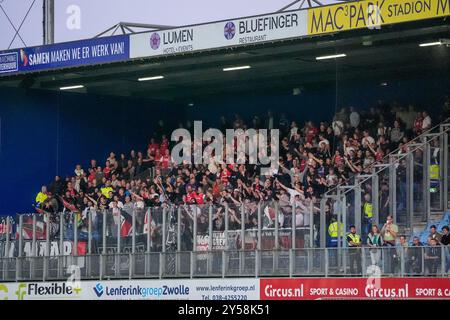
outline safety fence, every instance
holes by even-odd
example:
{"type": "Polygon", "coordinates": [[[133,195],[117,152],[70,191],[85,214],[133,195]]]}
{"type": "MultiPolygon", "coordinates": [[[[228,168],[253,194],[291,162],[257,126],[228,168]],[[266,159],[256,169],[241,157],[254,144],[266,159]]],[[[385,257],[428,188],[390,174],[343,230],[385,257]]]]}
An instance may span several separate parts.
{"type": "Polygon", "coordinates": [[[249,277],[346,277],[350,276],[365,277],[386,277],[429,276],[447,277],[450,264],[450,254],[448,248],[443,246],[407,247],[312,248],[281,250],[254,250],[250,251],[236,250],[193,252],[167,252],[99,254],[91,254],[83,256],[56,256],[0,258],[0,273],[3,281],[31,281],[62,280],[75,275],[80,279],[133,279],[156,278],[249,277]]]}
{"type": "MultiPolygon", "coordinates": [[[[425,222],[432,222],[432,212],[439,215],[448,210],[449,190],[449,147],[448,134],[450,130],[450,122],[446,120],[408,143],[402,144],[399,149],[385,157],[382,162],[364,168],[362,173],[352,175],[350,180],[345,184],[340,185],[326,193],[320,202],[320,248],[329,245],[328,228],[331,222],[336,222],[345,232],[350,225],[354,225],[363,238],[364,243],[371,228],[374,224],[381,228],[386,222],[387,215],[392,215],[394,223],[402,226],[408,233],[412,233],[425,222]]],[[[338,232],[337,237],[340,240],[344,237],[344,232],[338,232]]],[[[343,246],[347,245],[347,241],[337,241],[343,246]]]]}
{"type": "Polygon", "coordinates": [[[0,233],[0,257],[15,257],[100,254],[123,253],[140,253],[186,251],[255,250],[270,250],[312,247],[317,244],[314,223],[320,209],[307,199],[303,201],[293,203],[277,201],[257,203],[246,201],[241,205],[228,204],[220,205],[185,205],[142,208],[125,204],[123,208],[112,208],[103,210],[87,209],[82,212],[72,212],[19,215],[15,218],[7,216],[0,233]]]}

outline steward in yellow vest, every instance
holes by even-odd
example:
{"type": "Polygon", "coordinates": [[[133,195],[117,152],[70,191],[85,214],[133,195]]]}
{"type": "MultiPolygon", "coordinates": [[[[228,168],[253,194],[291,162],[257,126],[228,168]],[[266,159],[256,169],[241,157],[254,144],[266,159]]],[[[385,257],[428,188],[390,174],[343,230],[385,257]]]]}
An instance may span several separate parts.
{"type": "Polygon", "coordinates": [[[348,249],[349,256],[350,270],[351,275],[360,275],[362,266],[361,265],[361,253],[359,248],[361,247],[361,237],[356,232],[356,228],[353,224],[351,227],[350,225],[350,232],[347,236],[347,243],[349,248],[351,248],[352,249],[348,249]]]}
{"type": "Polygon", "coordinates": [[[350,226],[350,232],[347,236],[347,242],[349,247],[360,247],[361,245],[361,237],[356,232],[356,227],[354,226],[350,226]]]}

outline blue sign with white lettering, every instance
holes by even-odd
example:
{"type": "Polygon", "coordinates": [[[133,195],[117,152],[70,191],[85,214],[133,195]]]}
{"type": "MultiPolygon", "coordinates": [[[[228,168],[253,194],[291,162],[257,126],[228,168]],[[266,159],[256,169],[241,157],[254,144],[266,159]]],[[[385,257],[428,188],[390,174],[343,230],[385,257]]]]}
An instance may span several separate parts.
{"type": "Polygon", "coordinates": [[[18,54],[17,52],[12,52],[8,53],[0,53],[0,73],[2,73],[17,72],[19,67],[18,54]]]}
{"type": "Polygon", "coordinates": [[[58,68],[71,67],[128,60],[130,57],[129,35],[121,35],[119,36],[106,37],[66,43],[18,49],[8,52],[0,53],[0,74],[3,75],[17,72],[21,72],[56,69],[58,68]]]}

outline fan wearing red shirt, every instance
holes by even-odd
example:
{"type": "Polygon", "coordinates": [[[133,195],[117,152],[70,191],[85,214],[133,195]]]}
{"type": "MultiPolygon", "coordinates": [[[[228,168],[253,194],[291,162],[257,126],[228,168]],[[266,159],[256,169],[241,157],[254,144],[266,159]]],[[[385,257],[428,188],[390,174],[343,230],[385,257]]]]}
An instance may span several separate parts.
{"type": "Polygon", "coordinates": [[[198,187],[197,192],[194,197],[195,197],[196,203],[200,205],[205,203],[205,193],[204,195],[203,191],[201,187],[198,187]]]}
{"type": "Polygon", "coordinates": [[[231,172],[230,171],[224,163],[222,166],[222,169],[219,176],[221,181],[224,185],[228,184],[229,177],[231,176],[231,172]]]}
{"type": "Polygon", "coordinates": [[[95,170],[91,168],[89,168],[89,172],[88,181],[92,183],[95,179],[95,170]]]}
{"type": "Polygon", "coordinates": [[[159,149],[157,149],[154,157],[156,163],[156,167],[159,168],[161,168],[162,162],[162,158],[161,153],[159,149]]]}
{"type": "Polygon", "coordinates": [[[335,165],[340,165],[343,161],[343,157],[341,156],[339,151],[337,149],[335,152],[334,161],[335,165]]]}
{"type": "Polygon", "coordinates": [[[110,170],[111,172],[110,164],[109,160],[107,160],[105,165],[105,169],[104,167],[103,172],[106,178],[109,178],[110,170]]]}
{"type": "Polygon", "coordinates": [[[308,122],[308,124],[306,132],[306,138],[307,142],[312,143],[313,138],[317,135],[318,129],[314,126],[312,122],[308,122]]]}
{"type": "Polygon", "coordinates": [[[185,203],[188,204],[195,203],[197,200],[197,196],[198,196],[196,192],[194,191],[190,185],[188,185],[186,194],[185,199],[185,203]]]}
{"type": "Polygon", "coordinates": [[[72,182],[68,182],[67,187],[66,193],[70,193],[68,194],[73,197],[74,196],[76,195],[76,191],[73,186],[72,182]]]}
{"type": "Polygon", "coordinates": [[[160,165],[162,169],[166,169],[169,168],[170,160],[171,162],[171,158],[168,148],[167,150],[166,148],[165,153],[160,159],[160,165]]]}
{"type": "Polygon", "coordinates": [[[419,112],[414,122],[413,129],[413,130],[418,136],[422,131],[423,118],[422,113],[419,112]]]}
{"type": "Polygon", "coordinates": [[[148,150],[149,150],[151,155],[154,156],[155,156],[156,152],[160,147],[156,142],[154,138],[153,137],[150,141],[149,145],[148,146],[148,150]]]}
{"type": "Polygon", "coordinates": [[[164,155],[166,150],[170,149],[169,148],[169,142],[166,136],[164,135],[163,134],[161,143],[160,148],[160,153],[164,155]]]}

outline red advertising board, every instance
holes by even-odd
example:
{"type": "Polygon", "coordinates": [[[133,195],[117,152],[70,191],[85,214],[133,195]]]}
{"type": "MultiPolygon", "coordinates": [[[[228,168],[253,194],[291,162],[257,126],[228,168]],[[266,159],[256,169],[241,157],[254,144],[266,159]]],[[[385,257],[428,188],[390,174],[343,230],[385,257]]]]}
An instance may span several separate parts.
{"type": "Polygon", "coordinates": [[[299,278],[289,279],[286,278],[282,279],[260,279],[260,300],[308,300],[341,299],[401,299],[450,299],[450,278],[299,278]]]}

